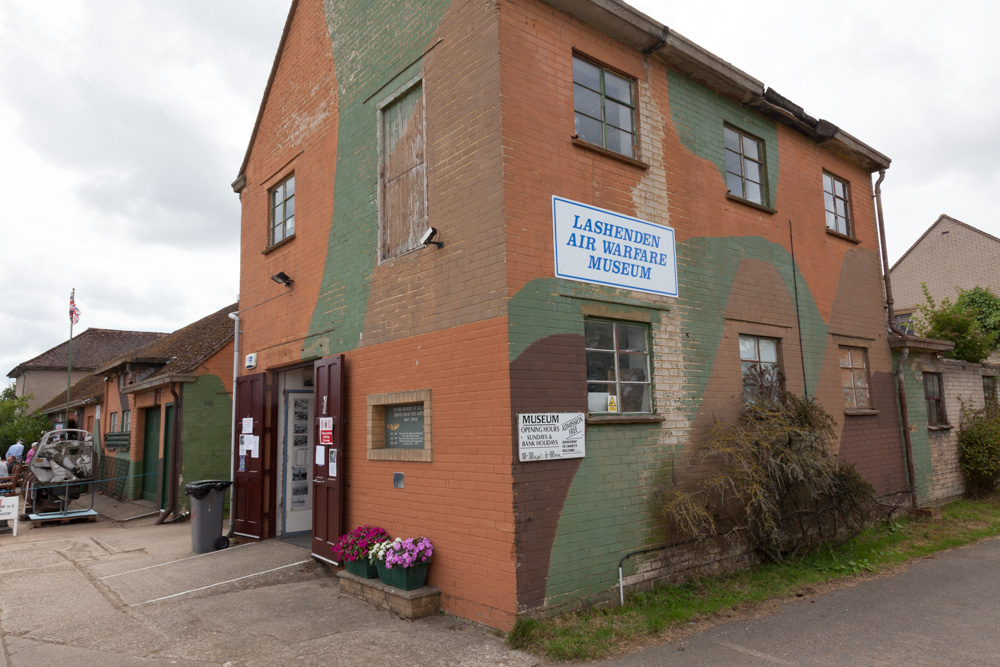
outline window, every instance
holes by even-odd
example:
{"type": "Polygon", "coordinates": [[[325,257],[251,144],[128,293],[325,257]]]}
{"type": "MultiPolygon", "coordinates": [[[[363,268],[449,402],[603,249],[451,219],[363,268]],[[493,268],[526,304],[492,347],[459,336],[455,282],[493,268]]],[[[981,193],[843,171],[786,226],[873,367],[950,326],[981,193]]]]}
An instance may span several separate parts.
{"type": "Polygon", "coordinates": [[[846,182],[824,171],[822,178],[823,182],[826,224],[827,228],[847,236],[853,236],[849,208],[849,187],[846,182]]]}
{"type": "Polygon", "coordinates": [[[636,133],[635,122],[635,105],[633,93],[633,81],[574,56],[573,65],[575,132],[580,139],[630,158],[635,158],[636,133]]]}
{"type": "Polygon", "coordinates": [[[130,410],[126,410],[122,412],[121,429],[122,432],[130,432],[130,418],[131,414],[130,410]]]}
{"type": "Polygon", "coordinates": [[[932,426],[939,425],[947,425],[943,395],[943,382],[941,373],[925,372],[923,376],[925,397],[927,412],[928,425],[932,426]]]}
{"type": "Polygon", "coordinates": [[[644,324],[587,319],[585,324],[588,406],[589,412],[651,413],[651,392],[648,338],[648,327],[644,324]]]}
{"type": "Polygon", "coordinates": [[[902,328],[907,335],[915,335],[915,330],[914,323],[912,319],[912,313],[908,313],[904,314],[895,314],[895,323],[902,328]]]}
{"type": "Polygon", "coordinates": [[[425,143],[425,105],[421,82],[418,78],[405,85],[402,90],[378,106],[379,126],[379,171],[380,261],[392,258],[421,247],[420,238],[428,228],[427,215],[425,143]]]}
{"type": "Polygon", "coordinates": [[[982,376],[983,389],[984,395],[984,404],[987,408],[991,408],[995,409],[998,405],[997,386],[997,376],[982,376]]]}
{"type": "Polygon", "coordinates": [[[119,413],[115,412],[110,413],[109,433],[113,433],[118,432],[118,414],[119,413]]]}
{"type": "Polygon", "coordinates": [[[724,126],[725,157],[727,176],[727,186],[730,194],[760,205],[767,205],[765,194],[766,185],[763,142],[732,127],[724,126]]]}
{"type": "Polygon", "coordinates": [[[871,409],[872,405],[869,387],[866,350],[861,347],[839,347],[840,355],[840,363],[845,409],[871,409]]]}
{"type": "Polygon", "coordinates": [[[294,174],[269,191],[270,197],[270,245],[274,245],[283,240],[294,235],[294,193],[295,189],[294,174]]]}
{"type": "Polygon", "coordinates": [[[778,358],[778,339],[749,335],[740,335],[739,340],[742,380],[744,396],[748,398],[758,398],[772,400],[779,398],[781,386],[781,376],[778,358]]]}

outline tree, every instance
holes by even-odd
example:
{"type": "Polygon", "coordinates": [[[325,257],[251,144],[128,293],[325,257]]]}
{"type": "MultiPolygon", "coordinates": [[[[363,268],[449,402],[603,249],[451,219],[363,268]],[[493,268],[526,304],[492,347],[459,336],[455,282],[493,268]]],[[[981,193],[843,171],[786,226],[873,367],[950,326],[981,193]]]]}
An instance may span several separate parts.
{"type": "Polygon", "coordinates": [[[923,337],[953,342],[955,346],[952,351],[945,353],[946,357],[973,363],[980,363],[988,357],[996,347],[997,335],[992,331],[984,331],[975,313],[969,305],[961,303],[961,297],[953,304],[949,298],[945,298],[938,305],[931,296],[925,283],[920,283],[927,302],[919,307],[920,315],[915,320],[916,330],[923,337]]]}
{"type": "Polygon", "coordinates": [[[5,457],[7,449],[20,438],[27,444],[38,440],[45,431],[50,429],[50,424],[48,419],[40,413],[31,413],[28,403],[25,399],[16,397],[14,386],[7,386],[0,394],[0,449],[5,457]]]}
{"type": "Polygon", "coordinates": [[[961,290],[956,303],[970,310],[974,313],[982,331],[993,335],[997,343],[1000,343],[1000,299],[988,289],[977,286],[970,290],[961,290]]]}

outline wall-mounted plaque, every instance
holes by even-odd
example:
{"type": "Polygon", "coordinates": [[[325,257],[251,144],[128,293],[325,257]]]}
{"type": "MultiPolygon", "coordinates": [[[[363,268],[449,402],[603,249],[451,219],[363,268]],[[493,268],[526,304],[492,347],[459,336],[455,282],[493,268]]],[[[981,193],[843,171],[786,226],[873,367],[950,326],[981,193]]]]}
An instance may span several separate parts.
{"type": "Polygon", "coordinates": [[[412,403],[411,404],[385,405],[385,449],[424,449],[424,403],[412,403]]]}

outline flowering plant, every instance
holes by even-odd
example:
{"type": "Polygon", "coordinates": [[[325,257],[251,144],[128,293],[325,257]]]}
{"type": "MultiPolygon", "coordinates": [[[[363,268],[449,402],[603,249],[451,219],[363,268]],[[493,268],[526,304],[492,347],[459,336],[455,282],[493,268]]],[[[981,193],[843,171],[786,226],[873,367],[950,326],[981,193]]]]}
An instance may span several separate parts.
{"type": "Polygon", "coordinates": [[[397,538],[391,541],[387,540],[374,545],[369,551],[369,557],[370,563],[374,564],[379,561],[383,563],[387,569],[392,569],[394,565],[403,568],[409,568],[422,563],[429,562],[433,553],[432,543],[425,537],[415,538],[407,539],[397,538]]]}
{"type": "Polygon", "coordinates": [[[389,539],[389,535],[383,528],[366,524],[357,527],[348,533],[341,536],[336,544],[332,548],[333,552],[340,558],[347,561],[353,561],[368,557],[370,548],[383,541],[389,539]]]}

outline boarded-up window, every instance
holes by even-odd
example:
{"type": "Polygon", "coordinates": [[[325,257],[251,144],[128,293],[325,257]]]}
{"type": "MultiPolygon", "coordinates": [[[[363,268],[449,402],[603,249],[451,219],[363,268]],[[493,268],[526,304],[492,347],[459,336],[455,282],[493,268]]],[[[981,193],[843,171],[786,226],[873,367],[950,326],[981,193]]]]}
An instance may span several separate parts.
{"type": "Polygon", "coordinates": [[[424,101],[420,80],[379,108],[380,161],[380,259],[385,260],[417,248],[422,234],[426,231],[427,223],[424,101]]]}

